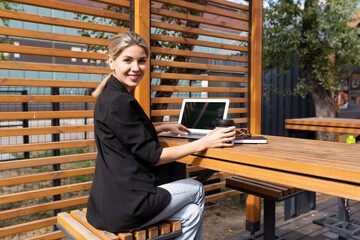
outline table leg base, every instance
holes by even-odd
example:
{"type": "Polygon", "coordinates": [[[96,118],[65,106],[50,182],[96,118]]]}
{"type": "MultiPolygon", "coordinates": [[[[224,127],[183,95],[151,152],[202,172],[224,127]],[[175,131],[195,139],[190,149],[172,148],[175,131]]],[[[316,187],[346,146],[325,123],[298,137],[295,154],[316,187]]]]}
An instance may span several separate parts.
{"type": "Polygon", "coordinates": [[[344,239],[360,240],[360,218],[354,217],[350,217],[348,222],[345,223],[345,229],[344,226],[344,222],[339,220],[338,214],[336,213],[335,213],[328,216],[314,220],[313,219],[313,223],[330,229],[338,233],[341,238],[344,239]]]}

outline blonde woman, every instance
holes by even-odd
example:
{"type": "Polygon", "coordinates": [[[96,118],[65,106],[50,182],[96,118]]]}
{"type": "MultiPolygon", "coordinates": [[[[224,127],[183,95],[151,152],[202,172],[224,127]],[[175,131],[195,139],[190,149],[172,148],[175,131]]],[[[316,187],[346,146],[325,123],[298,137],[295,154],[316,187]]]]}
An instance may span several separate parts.
{"type": "Polygon", "coordinates": [[[184,179],[158,186],[157,179],[157,165],[170,163],[187,155],[213,147],[227,147],[233,145],[227,142],[234,140],[235,131],[233,127],[213,131],[201,139],[181,146],[165,148],[161,147],[158,142],[157,134],[163,131],[172,131],[178,133],[185,134],[189,132],[187,128],[179,124],[162,125],[155,128],[137,101],[134,97],[135,90],[145,73],[149,54],[149,47],[141,36],[132,32],[122,32],[115,36],[110,43],[108,57],[111,74],[105,78],[93,94],[97,99],[94,112],[95,138],[98,152],[93,183],[88,203],[87,219],[96,228],[113,232],[117,232],[144,227],[163,220],[182,220],[182,235],[176,239],[202,239],[202,227],[204,203],[204,193],[202,184],[194,180],[184,179]]]}

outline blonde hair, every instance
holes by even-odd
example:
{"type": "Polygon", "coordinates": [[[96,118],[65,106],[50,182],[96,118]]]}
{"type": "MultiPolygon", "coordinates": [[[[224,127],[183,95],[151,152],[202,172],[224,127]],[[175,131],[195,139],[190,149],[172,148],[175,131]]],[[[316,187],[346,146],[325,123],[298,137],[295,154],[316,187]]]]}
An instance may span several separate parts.
{"type": "MultiPolygon", "coordinates": [[[[143,47],[148,58],[150,51],[148,46],[144,38],[138,34],[134,32],[120,32],[112,39],[109,45],[108,51],[108,55],[114,60],[118,57],[125,48],[135,45],[143,47]]],[[[98,97],[101,93],[104,88],[107,84],[109,79],[110,78],[112,73],[111,73],[105,77],[92,94],[93,97],[98,97]]]]}

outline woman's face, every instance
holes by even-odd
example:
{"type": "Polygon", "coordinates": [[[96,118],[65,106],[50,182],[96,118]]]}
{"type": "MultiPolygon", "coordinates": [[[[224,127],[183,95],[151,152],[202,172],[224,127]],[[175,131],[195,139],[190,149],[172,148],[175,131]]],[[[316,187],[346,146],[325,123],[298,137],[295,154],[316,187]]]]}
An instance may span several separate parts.
{"type": "Polygon", "coordinates": [[[114,60],[108,55],[108,59],[110,67],[114,72],[115,77],[125,86],[129,93],[134,94],[136,86],[138,85],[143,77],[147,67],[147,57],[146,52],[143,47],[136,45],[132,45],[122,50],[121,54],[114,60]]]}

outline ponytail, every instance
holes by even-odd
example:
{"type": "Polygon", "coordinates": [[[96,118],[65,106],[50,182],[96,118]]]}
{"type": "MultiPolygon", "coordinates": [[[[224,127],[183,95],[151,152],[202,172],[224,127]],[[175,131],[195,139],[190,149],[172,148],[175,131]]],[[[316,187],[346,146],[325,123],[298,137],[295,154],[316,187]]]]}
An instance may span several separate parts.
{"type": "Polygon", "coordinates": [[[104,88],[107,84],[112,74],[111,73],[107,75],[101,82],[92,94],[93,97],[95,98],[99,96],[103,90],[104,88]]]}

